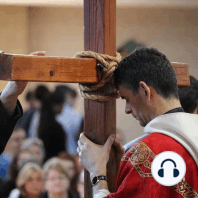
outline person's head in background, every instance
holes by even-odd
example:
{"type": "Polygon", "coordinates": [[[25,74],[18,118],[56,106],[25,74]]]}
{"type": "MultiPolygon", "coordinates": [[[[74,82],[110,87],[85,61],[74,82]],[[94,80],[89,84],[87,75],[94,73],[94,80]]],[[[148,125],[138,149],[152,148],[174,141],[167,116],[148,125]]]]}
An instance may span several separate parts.
{"type": "Polygon", "coordinates": [[[33,139],[32,138],[28,138],[24,140],[22,144],[20,149],[23,150],[29,150],[32,156],[38,161],[41,166],[42,166],[45,155],[45,150],[43,141],[37,138],[33,139]]]}
{"type": "Polygon", "coordinates": [[[59,92],[53,92],[50,96],[50,101],[52,105],[53,110],[55,114],[56,115],[60,114],[62,111],[65,100],[64,95],[59,92]]]}
{"type": "Polygon", "coordinates": [[[35,101],[36,108],[40,109],[42,105],[43,102],[48,98],[49,98],[50,94],[50,92],[47,87],[43,85],[39,85],[35,90],[35,95],[36,103],[35,101]]]}
{"type": "Polygon", "coordinates": [[[67,101],[67,95],[70,88],[68,86],[64,85],[59,85],[55,87],[54,93],[55,93],[62,96],[64,99],[64,103],[68,102],[67,101]]]}
{"type": "Polygon", "coordinates": [[[120,129],[117,128],[116,131],[116,137],[122,146],[126,144],[126,138],[124,132],[120,129]]]}
{"type": "Polygon", "coordinates": [[[68,193],[70,185],[70,179],[66,170],[62,162],[62,160],[55,157],[50,159],[44,164],[43,169],[44,188],[45,189],[48,195],[48,197],[52,198],[59,197],[67,197],[65,196],[69,194],[68,193]]]}
{"type": "Polygon", "coordinates": [[[65,85],[58,85],[55,89],[55,93],[63,94],[61,95],[64,97],[65,101],[65,103],[73,107],[75,105],[75,101],[77,97],[77,94],[75,90],[70,87],[69,87],[65,85]]]}
{"type": "Polygon", "coordinates": [[[58,156],[58,158],[59,158],[63,161],[64,167],[65,167],[67,171],[71,181],[70,190],[74,194],[78,192],[77,187],[77,185],[79,174],[76,161],[74,156],[66,152],[60,152],[58,156]]]}
{"type": "Polygon", "coordinates": [[[18,173],[22,166],[26,163],[30,161],[35,161],[34,157],[31,154],[29,150],[21,150],[23,151],[19,151],[15,156],[13,160],[10,165],[9,172],[9,179],[15,182],[18,175],[18,173]]]}
{"type": "Polygon", "coordinates": [[[15,127],[11,136],[5,148],[5,152],[11,157],[13,158],[19,151],[22,143],[24,140],[26,136],[26,134],[25,130],[19,127],[15,127]]]}
{"type": "Polygon", "coordinates": [[[72,107],[76,106],[75,105],[75,102],[77,97],[77,93],[74,89],[70,88],[67,95],[67,103],[72,107]]]}
{"type": "Polygon", "coordinates": [[[16,185],[20,192],[21,197],[26,198],[35,198],[39,197],[42,192],[43,185],[42,174],[42,170],[40,166],[38,164],[34,163],[26,163],[21,169],[19,173],[16,181],[16,185]]]}
{"type": "Polygon", "coordinates": [[[27,104],[27,109],[32,109],[36,107],[36,104],[35,95],[33,91],[28,91],[25,96],[25,100],[27,104]]]}
{"type": "Polygon", "coordinates": [[[190,86],[188,87],[179,87],[179,98],[182,106],[185,112],[194,114],[198,114],[198,81],[192,76],[190,76],[190,86]]]}

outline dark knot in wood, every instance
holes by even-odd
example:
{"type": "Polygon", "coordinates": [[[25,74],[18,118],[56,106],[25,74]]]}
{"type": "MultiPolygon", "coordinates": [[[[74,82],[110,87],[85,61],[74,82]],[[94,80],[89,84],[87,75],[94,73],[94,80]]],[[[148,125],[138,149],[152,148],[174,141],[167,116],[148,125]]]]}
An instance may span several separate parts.
{"type": "Polygon", "coordinates": [[[54,71],[52,70],[50,70],[49,74],[50,72],[50,76],[54,76],[54,71]]]}

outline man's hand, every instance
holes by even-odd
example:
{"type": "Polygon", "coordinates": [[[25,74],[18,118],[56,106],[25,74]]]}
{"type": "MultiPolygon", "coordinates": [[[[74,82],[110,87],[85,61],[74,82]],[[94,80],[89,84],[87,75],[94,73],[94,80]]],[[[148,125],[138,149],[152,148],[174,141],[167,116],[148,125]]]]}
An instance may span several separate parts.
{"type": "Polygon", "coordinates": [[[114,142],[113,141],[113,146],[115,150],[117,156],[117,160],[120,165],[120,162],[125,153],[125,149],[124,148],[116,138],[114,142]]]}
{"type": "Polygon", "coordinates": [[[4,89],[1,95],[1,99],[3,99],[4,97],[8,98],[6,97],[15,97],[17,98],[24,90],[27,85],[28,82],[24,81],[9,81],[5,88],[4,89]]]}
{"type": "MultiPolygon", "coordinates": [[[[12,116],[16,107],[16,104],[18,96],[23,92],[26,87],[28,82],[26,81],[9,81],[5,88],[4,89],[1,95],[1,101],[5,109],[10,116],[12,116]]],[[[31,55],[45,56],[45,52],[43,51],[38,51],[30,54],[31,55]]]]}
{"type": "Polygon", "coordinates": [[[83,165],[85,169],[87,169],[90,173],[91,181],[93,177],[99,175],[106,175],[106,166],[109,159],[109,154],[113,143],[115,138],[115,135],[110,135],[104,145],[98,145],[89,140],[84,134],[85,133],[81,133],[80,137],[78,141],[78,146],[77,151],[79,155],[79,162],[83,165]]]}
{"type": "MultiPolygon", "coordinates": [[[[113,146],[114,149],[116,154],[116,163],[117,171],[120,171],[119,170],[121,160],[125,153],[125,149],[124,148],[116,138],[115,140],[112,146],[113,146]]],[[[116,174],[118,175],[118,172],[116,174]]]]}

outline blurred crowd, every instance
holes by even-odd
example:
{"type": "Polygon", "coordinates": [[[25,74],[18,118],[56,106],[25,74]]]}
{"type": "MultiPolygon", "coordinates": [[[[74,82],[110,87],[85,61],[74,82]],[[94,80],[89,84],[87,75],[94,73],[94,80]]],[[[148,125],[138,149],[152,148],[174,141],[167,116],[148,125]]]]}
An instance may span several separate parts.
{"type": "MultiPolygon", "coordinates": [[[[77,96],[76,90],[64,85],[58,85],[53,92],[50,92],[48,88],[43,85],[39,85],[34,91],[30,91],[26,94],[25,99],[28,107],[26,111],[18,122],[9,141],[8,142],[4,151],[0,157],[0,198],[19,198],[32,197],[30,198],[44,197],[57,198],[55,197],[70,198],[84,198],[84,171],[80,165],[77,153],[77,143],[80,134],[83,130],[84,120],[81,115],[74,107],[77,96]]],[[[117,137],[123,146],[126,142],[124,133],[121,130],[117,129],[117,137]]]]}
{"type": "Polygon", "coordinates": [[[84,197],[84,174],[77,155],[77,141],[81,132],[83,131],[83,124],[84,120],[80,113],[73,108],[77,97],[77,92],[73,89],[64,85],[57,86],[53,92],[50,92],[47,87],[43,85],[39,85],[35,90],[27,93],[25,98],[28,105],[28,108],[21,119],[18,122],[9,141],[8,142],[4,151],[0,157],[0,197],[4,198],[7,197],[17,198],[26,197],[49,197],[80,198],[84,197]]]}

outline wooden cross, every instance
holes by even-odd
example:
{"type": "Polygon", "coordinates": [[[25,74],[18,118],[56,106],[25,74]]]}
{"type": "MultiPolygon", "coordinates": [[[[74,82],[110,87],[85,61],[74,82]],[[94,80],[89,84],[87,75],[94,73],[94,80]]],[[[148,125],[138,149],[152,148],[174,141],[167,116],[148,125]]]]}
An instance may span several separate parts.
{"type": "MultiPolygon", "coordinates": [[[[91,58],[89,59],[71,58],[59,57],[42,57],[27,55],[0,54],[0,80],[19,80],[36,81],[78,83],[98,83],[98,74],[96,68],[96,60],[91,58]]],[[[114,56],[116,55],[116,0],[84,0],[84,50],[89,50],[114,56]]],[[[115,100],[108,102],[98,102],[85,99],[85,121],[84,130],[85,134],[89,139],[98,144],[104,144],[108,136],[116,133],[116,102],[115,100]]],[[[107,172],[108,184],[110,192],[115,192],[115,187],[117,174],[119,167],[116,166],[116,158],[115,151],[112,149],[109,162],[107,166],[107,172]]],[[[176,71],[179,86],[189,86],[189,79],[188,64],[174,63],[173,65],[176,71]]],[[[92,189],[88,172],[85,170],[85,198],[92,198],[92,189]]],[[[107,94],[108,90],[104,90],[104,94],[107,94]]]]}

